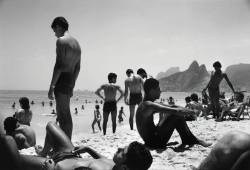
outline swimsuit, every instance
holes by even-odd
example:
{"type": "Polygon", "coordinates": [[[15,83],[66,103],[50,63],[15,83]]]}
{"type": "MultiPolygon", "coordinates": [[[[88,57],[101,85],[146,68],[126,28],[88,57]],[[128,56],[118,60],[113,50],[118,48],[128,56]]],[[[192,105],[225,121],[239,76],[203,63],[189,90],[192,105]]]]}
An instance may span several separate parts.
{"type": "Polygon", "coordinates": [[[105,101],[103,107],[103,112],[109,112],[107,113],[114,111],[118,110],[117,109],[116,101],[105,101]]]}
{"type": "Polygon", "coordinates": [[[55,87],[54,91],[56,95],[59,92],[65,94],[71,94],[71,95],[73,94],[73,90],[74,84],[73,74],[69,72],[62,72],[55,86],[55,87]]]}
{"type": "Polygon", "coordinates": [[[140,93],[130,93],[129,105],[133,105],[140,104],[142,100],[142,94],[140,93]]]}

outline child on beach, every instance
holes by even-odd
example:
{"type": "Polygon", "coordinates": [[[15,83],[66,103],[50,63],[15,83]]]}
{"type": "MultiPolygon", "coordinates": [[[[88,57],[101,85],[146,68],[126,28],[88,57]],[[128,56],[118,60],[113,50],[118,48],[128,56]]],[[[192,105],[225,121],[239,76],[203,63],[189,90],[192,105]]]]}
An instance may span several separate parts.
{"type": "Polygon", "coordinates": [[[99,109],[99,105],[97,105],[95,106],[94,115],[94,119],[92,125],[93,133],[95,133],[94,125],[97,123],[100,131],[102,130],[100,125],[101,121],[101,115],[99,109]]]}
{"type": "Polygon", "coordinates": [[[123,115],[126,117],[122,106],[119,112],[118,119],[118,120],[120,124],[123,120],[122,114],[123,115]]]}
{"type": "Polygon", "coordinates": [[[16,112],[15,112],[14,116],[18,121],[19,123],[24,124],[30,126],[30,124],[32,117],[32,111],[30,110],[29,99],[26,97],[21,97],[19,100],[20,105],[21,109],[20,109],[16,112]]]}

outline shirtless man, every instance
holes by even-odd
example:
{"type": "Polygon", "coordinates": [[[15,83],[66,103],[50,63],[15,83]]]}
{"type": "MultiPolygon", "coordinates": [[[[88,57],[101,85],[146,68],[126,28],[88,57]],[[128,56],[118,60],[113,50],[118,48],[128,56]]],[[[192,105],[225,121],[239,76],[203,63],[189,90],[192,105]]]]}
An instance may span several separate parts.
{"type": "Polygon", "coordinates": [[[70,99],[73,95],[73,89],[80,70],[81,54],[81,49],[79,44],[76,39],[71,36],[68,31],[68,24],[67,20],[63,17],[56,17],[52,23],[51,27],[55,33],[55,36],[58,38],[56,44],[56,61],[50,86],[48,94],[48,98],[53,101],[54,97],[53,94],[54,92],[56,102],[56,106],[57,116],[59,124],[62,129],[69,137],[71,139],[73,127],[72,117],[70,111],[70,99]]]}
{"type": "Polygon", "coordinates": [[[109,72],[108,77],[109,84],[104,84],[99,88],[96,90],[95,94],[99,96],[100,98],[104,100],[103,109],[103,134],[106,135],[106,129],[109,115],[111,112],[112,124],[112,129],[114,134],[116,130],[116,126],[117,108],[117,103],[123,96],[124,95],[122,90],[121,90],[120,86],[116,85],[115,85],[117,77],[118,76],[114,73],[110,73],[109,72]],[[117,100],[116,97],[117,91],[121,92],[120,93],[120,96],[117,100]],[[103,96],[99,93],[103,90],[104,92],[104,96],[103,96]]]}
{"type": "Polygon", "coordinates": [[[113,160],[108,159],[89,147],[85,146],[74,147],[70,140],[62,130],[53,122],[48,122],[46,129],[47,130],[44,148],[42,149],[37,148],[36,150],[39,156],[26,155],[22,155],[18,153],[18,149],[14,140],[9,136],[0,136],[0,151],[1,161],[1,169],[7,168],[3,170],[18,170],[16,169],[25,170],[68,170],[134,170],[147,170],[151,165],[152,161],[152,157],[150,153],[141,143],[135,142],[130,143],[129,145],[123,148],[119,148],[114,155],[113,160]],[[84,153],[88,153],[94,158],[84,159],[79,155],[84,153]],[[51,149],[54,154],[52,156],[48,156],[51,149]]]}
{"type": "Polygon", "coordinates": [[[207,158],[204,159],[200,165],[197,170],[249,170],[250,168],[250,135],[246,133],[238,131],[232,131],[223,136],[213,147],[207,158]]]}
{"type": "Polygon", "coordinates": [[[130,129],[133,130],[133,123],[134,119],[135,107],[137,105],[139,105],[142,100],[143,82],[143,81],[142,77],[138,75],[134,75],[132,69],[127,69],[126,74],[128,78],[125,81],[125,91],[124,98],[125,104],[129,105],[130,115],[129,119],[130,129]],[[128,96],[129,94],[129,98],[128,100],[128,96]]]}
{"type": "Polygon", "coordinates": [[[207,147],[211,145],[210,143],[207,143],[195,137],[192,133],[187,125],[186,121],[184,120],[184,116],[192,115],[194,112],[190,110],[183,107],[177,106],[170,106],[154,102],[157,99],[159,99],[161,93],[159,83],[156,79],[150,78],[145,81],[144,86],[145,95],[143,101],[139,106],[136,113],[136,121],[137,129],[140,135],[144,141],[145,145],[153,149],[164,148],[169,140],[174,130],[176,129],[180,136],[182,143],[177,149],[185,149],[186,145],[192,146],[195,144],[201,145],[207,147]],[[165,114],[164,120],[163,118],[156,126],[154,123],[154,117],[153,117],[155,113],[161,113],[165,114]]]}
{"type": "Polygon", "coordinates": [[[6,132],[6,135],[8,135],[12,136],[15,140],[17,144],[18,149],[21,149],[28,148],[35,145],[36,143],[36,136],[34,131],[30,126],[26,125],[20,124],[16,118],[12,117],[7,117],[4,121],[4,128],[6,132]]]}
{"type": "Polygon", "coordinates": [[[203,90],[204,93],[208,88],[209,98],[210,96],[211,105],[214,117],[217,118],[219,118],[219,113],[220,109],[219,100],[220,93],[219,86],[222,80],[225,79],[227,82],[230,88],[232,89],[233,93],[235,93],[235,91],[231,83],[228,78],[227,74],[222,72],[221,69],[221,63],[218,61],[216,61],[213,65],[215,72],[212,72],[210,80],[206,87],[203,90]]]}

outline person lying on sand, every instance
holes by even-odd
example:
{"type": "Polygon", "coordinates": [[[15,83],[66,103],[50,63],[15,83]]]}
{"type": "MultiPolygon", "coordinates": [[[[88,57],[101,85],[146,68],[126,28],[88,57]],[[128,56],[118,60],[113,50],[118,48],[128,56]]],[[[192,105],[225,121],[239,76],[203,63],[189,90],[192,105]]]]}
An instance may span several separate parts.
{"type": "Polygon", "coordinates": [[[53,122],[49,122],[46,127],[46,134],[45,143],[43,149],[35,148],[39,156],[25,155],[19,154],[17,146],[15,142],[12,137],[8,136],[0,136],[0,151],[1,158],[1,163],[1,169],[3,167],[7,168],[3,170],[18,170],[16,169],[25,170],[90,170],[147,170],[151,165],[152,161],[152,157],[149,150],[148,150],[141,144],[137,142],[132,142],[127,146],[123,148],[119,148],[114,155],[113,160],[108,159],[87,146],[74,147],[69,138],[60,128],[53,122]],[[91,155],[94,159],[84,159],[79,155],[82,153],[87,153],[91,155]]]}
{"type": "Polygon", "coordinates": [[[36,137],[35,132],[30,126],[26,125],[20,124],[16,118],[12,117],[7,117],[4,121],[4,128],[6,132],[6,135],[9,135],[13,137],[17,144],[18,149],[22,149],[31,147],[36,145],[36,137]]]}
{"type": "Polygon", "coordinates": [[[250,135],[246,133],[239,131],[233,131],[228,133],[221,138],[217,142],[213,147],[211,151],[207,157],[202,161],[198,168],[192,168],[195,170],[249,170],[250,168],[250,135]]]}
{"type": "Polygon", "coordinates": [[[211,143],[208,143],[195,137],[190,130],[184,118],[185,115],[190,115],[195,114],[193,111],[179,106],[170,106],[154,102],[157,99],[159,99],[161,93],[158,80],[154,79],[155,78],[150,78],[145,81],[144,86],[145,96],[143,102],[139,106],[136,113],[136,121],[137,129],[140,135],[144,141],[145,145],[153,149],[165,148],[167,143],[169,140],[174,130],[176,129],[180,136],[183,144],[176,148],[180,149],[184,149],[187,145],[191,146],[195,144],[201,145],[207,147],[211,145],[211,143]],[[162,118],[156,126],[154,123],[154,119],[153,117],[155,113],[162,113],[166,115],[163,120],[162,118]]]}

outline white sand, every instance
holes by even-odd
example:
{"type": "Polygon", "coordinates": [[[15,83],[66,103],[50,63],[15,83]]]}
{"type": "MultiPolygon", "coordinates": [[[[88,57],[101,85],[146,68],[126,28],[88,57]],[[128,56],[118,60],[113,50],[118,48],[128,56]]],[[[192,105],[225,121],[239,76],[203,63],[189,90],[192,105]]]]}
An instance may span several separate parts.
{"type": "MultiPolygon", "coordinates": [[[[73,143],[76,145],[84,144],[90,146],[103,155],[111,159],[116,151],[118,147],[122,147],[129,144],[130,142],[135,141],[143,142],[136,130],[131,131],[128,124],[123,126],[118,126],[116,134],[112,135],[111,129],[107,129],[107,135],[103,137],[102,133],[88,134],[80,134],[73,136],[73,143]]],[[[153,162],[149,170],[189,170],[191,165],[194,166],[198,166],[201,161],[207,156],[213,146],[206,148],[199,146],[195,146],[188,150],[181,152],[177,153],[169,148],[161,152],[151,151],[153,158],[153,162]]],[[[187,122],[191,130],[198,138],[215,143],[220,138],[227,132],[234,130],[238,130],[246,132],[249,132],[250,125],[250,121],[246,119],[241,121],[233,121],[215,122],[213,119],[209,120],[200,119],[199,121],[187,122]]],[[[180,138],[176,131],[175,131],[170,140],[170,141],[178,141],[180,144],[180,138]]],[[[22,150],[22,153],[31,154],[35,154],[33,147],[32,149],[22,150]]],[[[86,156],[86,153],[81,156],[86,156]]]]}

